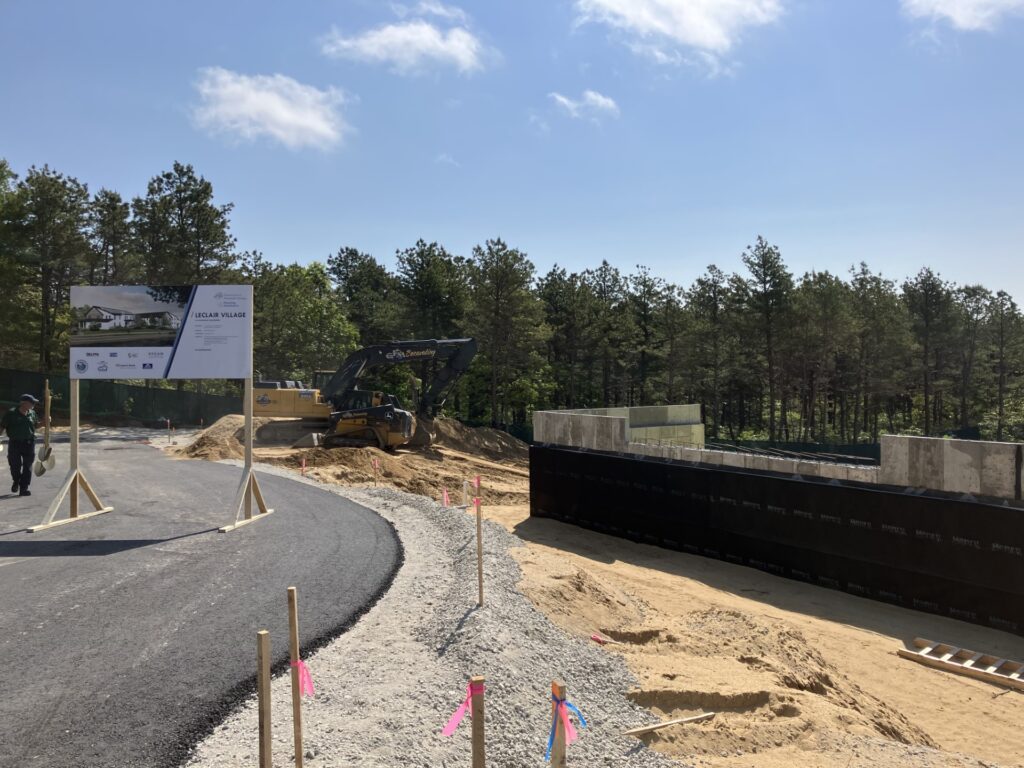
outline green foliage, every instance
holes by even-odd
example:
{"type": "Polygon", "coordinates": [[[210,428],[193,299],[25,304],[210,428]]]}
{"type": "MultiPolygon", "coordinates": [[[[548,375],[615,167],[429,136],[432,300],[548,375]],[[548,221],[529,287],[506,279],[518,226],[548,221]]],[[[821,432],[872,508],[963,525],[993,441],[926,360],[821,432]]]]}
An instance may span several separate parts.
{"type": "Polygon", "coordinates": [[[323,263],[315,262],[307,266],[260,264],[253,279],[255,302],[254,323],[255,327],[254,350],[255,365],[264,377],[297,380],[307,379],[315,370],[335,368],[358,344],[358,331],[346,318],[323,263]]]}
{"type": "MultiPolygon", "coordinates": [[[[730,274],[712,265],[689,286],[671,285],[640,264],[628,275],[607,263],[575,273],[556,266],[539,278],[526,254],[499,239],[487,240],[466,258],[422,239],[395,254],[394,269],[353,247],[342,247],[323,264],[270,264],[259,252],[239,253],[230,232],[231,204],[216,203],[211,183],[181,162],[150,180],[146,195],[129,202],[106,188],[91,196],[83,183],[47,168],[30,168],[21,179],[0,159],[0,271],[5,281],[5,301],[0,303],[0,366],[59,371],[67,365],[68,289],[73,284],[183,284],[240,281],[255,285],[255,368],[266,377],[308,380],[316,369],[334,370],[352,349],[399,338],[449,338],[470,335],[479,340],[478,356],[445,405],[445,412],[479,423],[523,425],[535,409],[695,402],[703,404],[708,438],[817,441],[825,443],[874,442],[883,431],[938,435],[977,425],[987,439],[1024,439],[1024,318],[1011,296],[973,285],[952,286],[927,267],[900,285],[860,264],[845,279],[824,271],[793,278],[778,247],[760,237],[742,253],[743,272],[730,274]]],[[[362,383],[396,394],[410,406],[431,371],[429,365],[381,370],[362,383]]],[[[238,381],[149,382],[145,386],[238,394],[238,381]]]]}
{"type": "Polygon", "coordinates": [[[483,247],[475,247],[468,268],[470,294],[473,310],[467,322],[468,331],[479,341],[489,374],[488,391],[489,415],[492,425],[525,418],[526,411],[536,402],[537,392],[533,373],[543,366],[542,350],[547,331],[542,322],[542,307],[533,291],[534,267],[525,254],[499,240],[487,240],[483,247]]]}

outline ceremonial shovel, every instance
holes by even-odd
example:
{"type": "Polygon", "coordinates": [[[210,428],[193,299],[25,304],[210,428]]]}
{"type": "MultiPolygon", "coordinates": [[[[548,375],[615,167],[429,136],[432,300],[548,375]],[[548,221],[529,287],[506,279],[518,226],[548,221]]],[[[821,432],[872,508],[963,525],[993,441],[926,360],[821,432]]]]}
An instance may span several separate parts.
{"type": "Polygon", "coordinates": [[[44,445],[39,449],[36,460],[33,465],[33,472],[37,477],[42,475],[48,470],[52,469],[55,465],[55,458],[52,453],[52,449],[50,446],[50,415],[51,397],[47,379],[44,386],[44,445]]]}

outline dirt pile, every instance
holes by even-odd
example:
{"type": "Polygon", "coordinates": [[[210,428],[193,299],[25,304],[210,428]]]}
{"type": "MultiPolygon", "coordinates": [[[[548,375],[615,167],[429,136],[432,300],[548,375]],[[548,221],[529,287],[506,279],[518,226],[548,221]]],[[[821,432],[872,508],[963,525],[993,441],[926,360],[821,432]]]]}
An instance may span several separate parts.
{"type": "Polygon", "coordinates": [[[529,448],[528,444],[501,430],[484,427],[469,427],[454,419],[439,418],[433,421],[431,429],[434,434],[434,446],[441,448],[445,448],[455,451],[480,456],[499,461],[509,461],[515,463],[527,463],[529,448]]]}
{"type": "Polygon", "coordinates": [[[483,501],[488,504],[522,503],[528,499],[528,479],[524,470],[479,460],[471,454],[433,448],[414,450],[400,450],[394,453],[383,452],[375,448],[359,448],[343,447],[281,450],[259,449],[256,453],[258,460],[295,469],[300,468],[305,458],[306,475],[328,482],[363,487],[373,486],[375,480],[373,461],[379,462],[379,473],[376,479],[379,484],[440,500],[442,489],[447,488],[453,504],[462,503],[463,482],[473,482],[476,475],[481,475],[483,501]]]}
{"type": "Polygon", "coordinates": [[[718,711],[716,719],[702,729],[671,729],[648,735],[645,742],[670,755],[772,753],[799,749],[818,733],[837,732],[879,737],[906,745],[936,747],[934,740],[895,708],[862,689],[825,657],[800,632],[778,621],[763,621],[737,611],[709,608],[689,613],[669,629],[646,630],[632,633],[610,632],[611,637],[633,637],[625,642],[627,646],[657,646],[658,668],[651,667],[642,688],[630,694],[630,698],[667,719],[686,716],[701,711],[718,711]],[[728,685],[693,672],[699,666],[710,666],[718,670],[736,669],[728,685]]]}
{"type": "MultiPolygon", "coordinates": [[[[174,452],[178,457],[210,460],[239,459],[244,457],[244,417],[240,415],[226,415],[206,429],[199,433],[194,441],[174,452]]],[[[272,419],[257,416],[254,420],[254,432],[272,419]]]]}
{"type": "MultiPolygon", "coordinates": [[[[471,428],[451,419],[438,419],[433,423],[437,438],[435,446],[422,449],[403,449],[390,453],[369,447],[357,448],[352,447],[295,449],[282,445],[255,445],[255,460],[299,470],[305,464],[307,474],[314,478],[343,485],[369,487],[377,483],[438,500],[446,487],[453,503],[461,503],[463,484],[481,475],[483,500],[487,504],[516,504],[528,501],[528,446],[502,431],[486,428],[471,428]],[[379,462],[380,470],[375,479],[373,460],[379,462]]],[[[213,460],[243,458],[244,418],[231,414],[222,418],[198,435],[191,444],[177,451],[180,457],[213,460]]],[[[296,421],[255,418],[253,431],[265,436],[272,430],[309,430],[296,421]]]]}

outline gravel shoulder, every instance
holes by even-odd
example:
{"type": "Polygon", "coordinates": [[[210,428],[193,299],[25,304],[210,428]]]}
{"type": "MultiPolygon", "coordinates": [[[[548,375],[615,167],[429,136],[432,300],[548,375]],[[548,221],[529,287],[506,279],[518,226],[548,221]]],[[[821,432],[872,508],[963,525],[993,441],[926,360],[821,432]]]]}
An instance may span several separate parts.
{"type": "MultiPolygon", "coordinates": [[[[469,728],[466,722],[451,739],[440,736],[440,729],[463,698],[467,678],[474,673],[486,676],[487,765],[503,768],[542,765],[550,721],[549,683],[556,677],[565,680],[571,701],[581,709],[590,724],[570,750],[570,761],[576,765],[663,768],[681,765],[620,734],[623,729],[655,721],[650,713],[627,700],[624,693],[637,684],[622,659],[557,628],[516,589],[522,573],[508,550],[521,546],[520,540],[495,523],[485,522],[485,607],[476,608],[475,522],[459,509],[445,509],[429,499],[390,489],[344,489],[322,483],[322,487],[378,512],[395,527],[404,547],[405,561],[387,593],[353,628],[306,659],[316,686],[316,697],[303,703],[306,761],[310,766],[465,766],[469,759],[469,728]]],[[[257,704],[250,698],[194,750],[186,764],[189,768],[252,765],[257,761],[257,704]]],[[[292,763],[290,677],[282,674],[271,685],[275,766],[292,763]]],[[[279,474],[286,470],[263,466],[260,471],[279,474]]],[[[300,593],[300,630],[304,602],[300,593]]]]}

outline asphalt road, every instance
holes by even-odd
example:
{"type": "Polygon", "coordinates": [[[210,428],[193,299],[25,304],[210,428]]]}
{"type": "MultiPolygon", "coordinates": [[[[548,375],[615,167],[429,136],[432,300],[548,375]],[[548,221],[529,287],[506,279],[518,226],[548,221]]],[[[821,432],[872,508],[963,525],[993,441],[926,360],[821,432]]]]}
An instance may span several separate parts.
{"type": "Polygon", "coordinates": [[[285,664],[288,648],[286,587],[298,587],[300,632],[304,650],[323,643],[351,624],[385,590],[401,561],[401,547],[391,526],[373,512],[310,485],[265,474],[259,482],[274,515],[224,535],[215,529],[233,520],[232,500],[242,470],[227,465],[170,459],[154,448],[125,440],[84,443],[81,454],[84,471],[101,498],[114,512],[30,535],[23,528],[40,522],[67,469],[67,446],[57,446],[58,467],[33,481],[31,498],[0,493],[0,766],[63,768],[178,766],[192,744],[211,730],[239,700],[254,690],[256,631],[270,630],[275,661],[285,664]]]}

